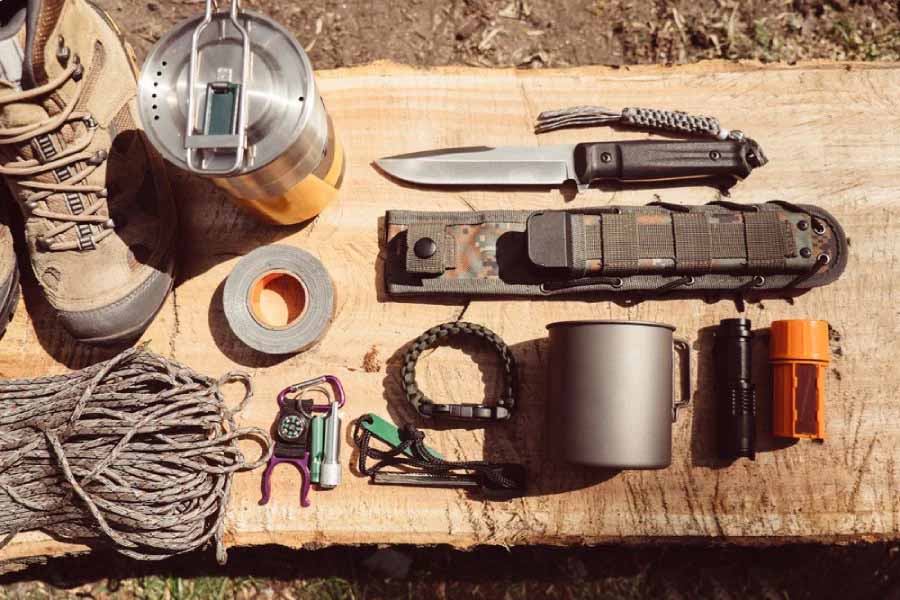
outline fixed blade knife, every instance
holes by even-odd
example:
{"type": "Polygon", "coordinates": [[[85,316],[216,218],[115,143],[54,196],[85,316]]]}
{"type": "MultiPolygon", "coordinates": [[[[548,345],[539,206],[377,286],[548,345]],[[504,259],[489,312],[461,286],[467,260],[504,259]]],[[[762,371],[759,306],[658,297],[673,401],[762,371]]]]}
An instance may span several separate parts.
{"type": "Polygon", "coordinates": [[[525,185],[558,186],[573,180],[581,191],[597,180],[643,181],[706,178],[745,178],[756,168],[764,165],[767,161],[759,146],[747,138],[739,140],[689,141],[647,140],[583,143],[572,145],[521,147],[466,147],[420,152],[383,158],[376,161],[378,167],[392,177],[419,185],[485,185],[516,186],[525,185]]]}

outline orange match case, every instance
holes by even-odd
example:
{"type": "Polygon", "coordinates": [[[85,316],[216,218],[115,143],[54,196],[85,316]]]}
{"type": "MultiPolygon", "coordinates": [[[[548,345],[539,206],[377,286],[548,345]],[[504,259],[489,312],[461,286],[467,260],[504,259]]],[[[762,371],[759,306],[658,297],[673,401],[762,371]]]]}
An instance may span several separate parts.
{"type": "Polygon", "coordinates": [[[824,416],[825,384],[826,371],[830,362],[829,327],[827,321],[807,320],[784,320],[771,323],[769,354],[773,379],[773,434],[779,437],[817,439],[825,439],[824,416]]]}

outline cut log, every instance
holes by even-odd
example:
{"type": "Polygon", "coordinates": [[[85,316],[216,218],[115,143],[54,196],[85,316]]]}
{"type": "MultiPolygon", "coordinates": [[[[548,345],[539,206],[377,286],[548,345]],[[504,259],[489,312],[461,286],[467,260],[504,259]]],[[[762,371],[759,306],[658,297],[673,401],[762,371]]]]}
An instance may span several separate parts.
{"type": "MultiPolygon", "coordinates": [[[[265,226],[232,203],[212,184],[170,169],[182,217],[178,286],[145,337],[153,349],[212,376],[240,368],[252,371],[257,393],[241,422],[269,427],[276,412],[275,395],[288,384],[322,374],[336,374],[346,386],[344,483],[334,491],[312,493],[312,507],[300,508],[298,475],[292,469],[276,470],[272,503],[258,507],[260,471],[238,476],[229,512],[227,542],[230,546],[383,543],[444,544],[587,544],[616,540],[725,538],[752,543],[791,541],[900,539],[900,375],[898,255],[900,248],[900,100],[900,65],[808,63],[799,66],[711,63],[680,67],[588,68],[554,71],[483,70],[464,68],[424,70],[381,63],[359,68],[318,73],[319,85],[347,153],[348,169],[339,201],[306,227],[265,226]],[[539,144],[648,137],[638,132],[600,128],[534,135],[531,128],[539,111],[583,104],[664,108],[717,116],[725,127],[740,129],[761,143],[771,162],[732,190],[731,201],[760,202],[777,199],[822,205],[841,221],[853,243],[847,271],[838,282],[795,299],[748,304],[746,314],[759,329],[781,318],[825,318],[834,328],[832,365],[827,383],[826,441],[775,449],[771,436],[762,435],[758,459],[725,466],[716,459],[709,328],[738,313],[732,301],[671,300],[626,307],[604,302],[554,301],[392,302],[383,291],[379,225],[386,209],[483,210],[500,208],[545,209],[663,201],[696,204],[717,199],[712,188],[593,189],[567,202],[559,190],[426,190],[396,184],[370,166],[381,156],[449,146],[539,144]],[[664,321],[693,341],[696,394],[674,427],[673,466],[663,471],[599,473],[554,466],[545,456],[544,409],[559,399],[545,397],[546,324],[559,320],[608,318],[664,321]],[[461,318],[487,326],[510,343],[521,367],[522,406],[512,421],[482,430],[428,431],[429,442],[450,458],[493,458],[526,463],[531,476],[528,497],[505,502],[485,502],[458,491],[373,486],[351,470],[350,420],[370,411],[403,422],[412,416],[399,387],[400,352],[408,342],[433,325],[461,318]],[[331,272],[338,295],[334,324],[318,347],[294,357],[266,358],[245,347],[228,331],[221,306],[223,282],[242,254],[272,242],[302,247],[318,256],[331,272]]],[[[77,344],[60,328],[32,282],[26,283],[24,300],[0,345],[0,376],[31,377],[83,367],[114,353],[77,344]]],[[[492,356],[441,348],[421,360],[418,380],[431,397],[449,402],[479,402],[496,392],[492,356]]],[[[19,536],[0,553],[0,561],[84,550],[30,532],[19,536]]],[[[756,363],[761,397],[767,394],[764,347],[757,344],[756,363]]],[[[770,429],[762,410],[760,430],[770,429]]]]}

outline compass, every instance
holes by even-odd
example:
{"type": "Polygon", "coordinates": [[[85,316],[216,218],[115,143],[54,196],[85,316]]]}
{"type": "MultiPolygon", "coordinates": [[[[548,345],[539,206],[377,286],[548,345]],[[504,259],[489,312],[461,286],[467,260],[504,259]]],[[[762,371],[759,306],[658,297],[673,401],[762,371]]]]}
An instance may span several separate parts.
{"type": "Polygon", "coordinates": [[[296,414],[288,414],[279,421],[277,429],[279,436],[286,442],[296,442],[302,438],[306,433],[308,428],[308,419],[296,414]]]}

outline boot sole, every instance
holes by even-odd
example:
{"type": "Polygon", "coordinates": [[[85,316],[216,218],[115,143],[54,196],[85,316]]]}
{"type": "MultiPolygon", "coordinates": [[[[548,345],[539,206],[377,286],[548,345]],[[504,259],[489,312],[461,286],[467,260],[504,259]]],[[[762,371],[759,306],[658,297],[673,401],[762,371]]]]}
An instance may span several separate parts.
{"type": "MultiPolygon", "coordinates": [[[[110,336],[94,338],[79,338],[78,341],[86,344],[102,346],[107,346],[118,345],[126,343],[132,343],[138,340],[141,336],[149,327],[156,318],[165,305],[165,301],[150,317],[140,324],[124,332],[110,336]]],[[[174,285],[170,285],[166,296],[167,298],[174,285]]]]}

